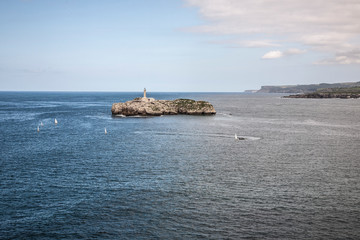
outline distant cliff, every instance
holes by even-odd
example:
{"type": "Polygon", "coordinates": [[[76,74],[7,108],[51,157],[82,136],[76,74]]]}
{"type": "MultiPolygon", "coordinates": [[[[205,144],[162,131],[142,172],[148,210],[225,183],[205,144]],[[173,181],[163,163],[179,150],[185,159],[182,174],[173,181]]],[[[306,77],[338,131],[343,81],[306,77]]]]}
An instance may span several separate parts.
{"type": "Polygon", "coordinates": [[[345,83],[336,83],[332,84],[324,83],[319,84],[301,85],[293,85],[273,86],[262,86],[260,90],[256,91],[259,93],[306,93],[315,92],[322,89],[339,88],[360,87],[360,82],[349,82],[345,83]]]}
{"type": "Polygon", "coordinates": [[[113,115],[118,115],[118,114],[127,116],[142,115],[156,116],[165,115],[187,114],[190,115],[209,115],[216,114],[214,107],[209,102],[203,101],[197,101],[189,99],[165,100],[159,100],[151,99],[144,97],[146,98],[137,98],[131,101],[123,103],[114,103],[111,110],[113,115]]]}

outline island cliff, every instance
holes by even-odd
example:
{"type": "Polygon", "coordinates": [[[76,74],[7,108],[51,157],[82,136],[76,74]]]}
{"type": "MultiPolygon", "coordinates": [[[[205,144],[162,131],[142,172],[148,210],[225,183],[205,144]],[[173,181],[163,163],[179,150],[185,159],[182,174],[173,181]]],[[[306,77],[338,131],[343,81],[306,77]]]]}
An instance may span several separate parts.
{"type": "Polygon", "coordinates": [[[163,115],[174,115],[178,114],[199,115],[209,115],[216,114],[214,107],[209,102],[203,101],[197,101],[188,99],[166,100],[159,100],[145,101],[141,98],[136,98],[136,99],[122,103],[114,103],[111,110],[113,115],[118,115],[118,114],[127,116],[142,115],[158,116],[163,115]]]}
{"type": "Polygon", "coordinates": [[[144,88],[144,97],[140,98],[135,98],[134,100],[123,103],[114,103],[111,110],[113,115],[123,115],[128,116],[141,115],[145,116],[147,115],[151,116],[170,115],[184,114],[193,115],[211,115],[216,114],[214,107],[209,102],[203,101],[197,101],[189,99],[163,100],[156,100],[152,98],[146,98],[146,91],[144,88]]]}

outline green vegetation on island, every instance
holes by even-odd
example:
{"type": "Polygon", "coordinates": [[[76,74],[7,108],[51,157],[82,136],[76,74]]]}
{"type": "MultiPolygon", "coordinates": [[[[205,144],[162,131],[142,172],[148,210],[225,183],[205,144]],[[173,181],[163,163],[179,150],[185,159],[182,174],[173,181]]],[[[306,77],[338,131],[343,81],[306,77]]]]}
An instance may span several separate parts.
{"type": "Polygon", "coordinates": [[[201,101],[197,101],[190,99],[177,99],[173,102],[179,109],[184,108],[182,109],[194,110],[198,110],[206,108],[211,108],[212,106],[209,102],[201,101]]]}

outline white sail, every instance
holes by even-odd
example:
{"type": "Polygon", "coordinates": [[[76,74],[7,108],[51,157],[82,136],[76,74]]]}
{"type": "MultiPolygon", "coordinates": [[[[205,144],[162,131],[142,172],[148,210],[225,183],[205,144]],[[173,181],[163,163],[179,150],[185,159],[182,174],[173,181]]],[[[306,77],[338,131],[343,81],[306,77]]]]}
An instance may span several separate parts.
{"type": "Polygon", "coordinates": [[[107,131],[105,127],[105,134],[107,134],[107,131]]]}
{"type": "Polygon", "coordinates": [[[237,134],[235,134],[235,139],[238,139],[237,134]]]}
{"type": "Polygon", "coordinates": [[[58,122],[56,118],[55,119],[55,124],[58,124],[58,122]]]}
{"type": "Polygon", "coordinates": [[[38,125],[37,130],[38,133],[40,130],[38,125]]]}
{"type": "Polygon", "coordinates": [[[44,126],[42,122],[41,121],[40,126],[44,126]]]}

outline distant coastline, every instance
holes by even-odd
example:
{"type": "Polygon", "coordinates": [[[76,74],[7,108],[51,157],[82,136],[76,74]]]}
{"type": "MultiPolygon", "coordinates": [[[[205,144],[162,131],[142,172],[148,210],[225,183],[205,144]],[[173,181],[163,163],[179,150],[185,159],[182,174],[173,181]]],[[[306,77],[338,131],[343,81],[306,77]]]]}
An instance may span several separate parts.
{"type": "Polygon", "coordinates": [[[346,82],[344,83],[335,83],[331,84],[327,83],[316,84],[304,85],[293,85],[271,86],[262,86],[260,90],[246,90],[245,93],[295,93],[294,95],[284,96],[284,98],[340,98],[345,99],[356,98],[360,98],[360,82],[346,82]]]}
{"type": "Polygon", "coordinates": [[[310,93],[302,94],[298,94],[294,95],[284,96],[284,98],[340,98],[345,99],[356,98],[360,98],[360,87],[352,87],[348,88],[333,88],[323,89],[310,93]]]}
{"type": "Polygon", "coordinates": [[[327,83],[314,84],[302,85],[288,85],[270,86],[272,85],[267,86],[263,86],[258,90],[247,90],[244,92],[249,93],[290,93],[301,94],[312,93],[320,90],[338,88],[342,89],[356,87],[360,87],[360,82],[346,82],[342,83],[331,83],[333,84],[327,83]]]}

